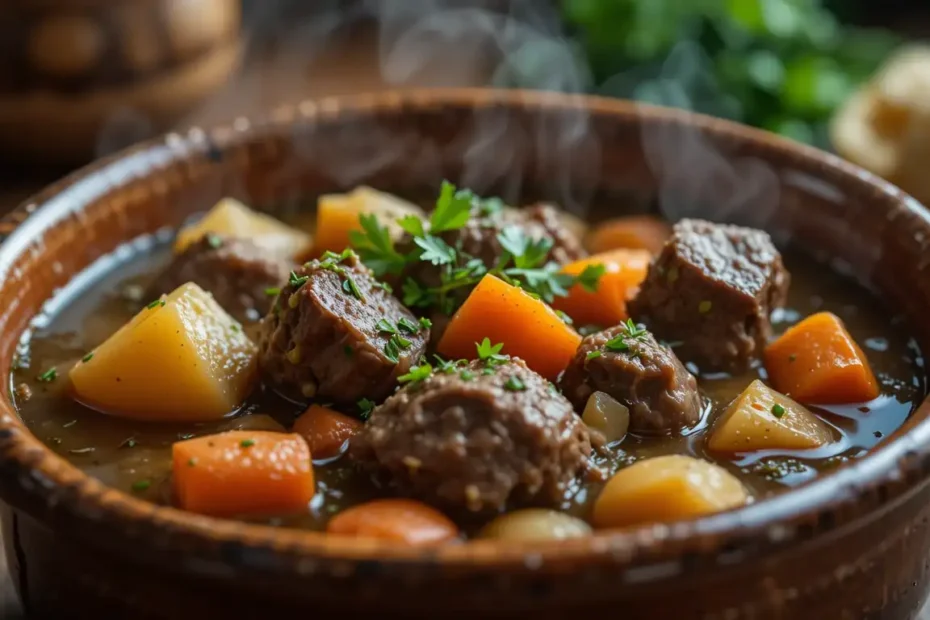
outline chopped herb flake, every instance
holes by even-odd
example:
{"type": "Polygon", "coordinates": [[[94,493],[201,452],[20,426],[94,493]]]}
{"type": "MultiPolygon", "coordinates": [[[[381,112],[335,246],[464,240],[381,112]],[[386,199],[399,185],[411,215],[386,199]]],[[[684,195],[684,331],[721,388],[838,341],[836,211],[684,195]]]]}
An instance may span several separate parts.
{"type": "Polygon", "coordinates": [[[188,464],[189,467],[193,467],[196,466],[197,460],[197,459],[192,457],[192,458],[189,459],[187,464],[188,464]]]}
{"type": "Polygon", "coordinates": [[[299,276],[292,270],[289,277],[289,285],[294,287],[298,289],[304,285],[309,279],[308,275],[299,276]]]}
{"type": "Polygon", "coordinates": [[[598,350],[593,350],[595,351],[590,351],[586,356],[586,361],[594,359],[600,357],[602,354],[602,352],[598,350]]]}
{"type": "Polygon", "coordinates": [[[345,292],[352,294],[357,300],[364,301],[363,296],[354,279],[350,276],[346,276],[346,279],[343,283],[343,288],[345,292]]]}
{"type": "Polygon", "coordinates": [[[370,416],[375,406],[375,403],[369,399],[363,398],[356,402],[359,409],[360,415],[361,420],[367,420],[370,416]]]}
{"type": "Polygon", "coordinates": [[[797,357],[795,353],[794,355],[793,353],[789,355],[788,360],[790,362],[792,362],[796,361],[797,357]]]}
{"type": "Polygon", "coordinates": [[[41,382],[50,382],[55,380],[58,375],[57,370],[54,366],[37,376],[37,380],[41,382]]]}
{"type": "Polygon", "coordinates": [[[275,296],[279,295],[281,291],[280,288],[274,287],[268,287],[270,288],[266,288],[264,292],[268,296],[275,296]]]}
{"type": "Polygon", "coordinates": [[[149,309],[153,309],[157,307],[163,306],[167,303],[164,300],[158,299],[147,304],[146,308],[149,309]]]}
{"type": "Polygon", "coordinates": [[[504,385],[504,388],[509,391],[524,391],[526,387],[522,380],[515,376],[511,376],[504,385]]]}
{"type": "Polygon", "coordinates": [[[208,233],[204,236],[207,243],[211,248],[216,249],[220,248],[222,245],[222,239],[217,235],[213,233],[208,233]]]}
{"type": "Polygon", "coordinates": [[[787,410],[781,405],[777,403],[772,406],[771,411],[776,418],[780,418],[784,416],[787,410]]]}
{"type": "Polygon", "coordinates": [[[143,492],[148,490],[151,486],[151,482],[148,480],[140,480],[132,484],[132,491],[137,492],[143,492]]]}
{"type": "Polygon", "coordinates": [[[83,357],[81,361],[85,363],[89,362],[93,357],[95,353],[91,352],[89,353],[88,353],[83,357]]]}
{"type": "Polygon", "coordinates": [[[422,317],[419,319],[419,323],[422,329],[430,329],[432,326],[432,321],[426,317],[422,317]]]}
{"type": "Polygon", "coordinates": [[[416,334],[419,330],[419,326],[405,317],[403,317],[396,323],[401,330],[411,334],[416,334]]]}
{"type": "Polygon", "coordinates": [[[503,347],[503,343],[492,345],[489,338],[485,337],[481,343],[476,343],[477,353],[480,360],[485,362],[490,367],[495,366],[507,361],[509,357],[500,353],[503,347]]]}
{"type": "Polygon", "coordinates": [[[420,365],[412,367],[409,372],[398,377],[398,382],[402,384],[405,383],[414,383],[422,381],[429,377],[432,373],[432,366],[426,362],[420,365]]]}
{"type": "Polygon", "coordinates": [[[376,323],[376,327],[380,333],[381,332],[391,334],[397,334],[397,327],[386,319],[382,318],[376,323]]]}
{"type": "Polygon", "coordinates": [[[474,373],[468,370],[463,370],[459,375],[462,380],[467,382],[473,380],[475,376],[474,373]]]}
{"type": "Polygon", "coordinates": [[[393,290],[392,286],[384,282],[379,281],[375,280],[372,284],[373,288],[382,289],[389,294],[393,294],[393,290]]]}
{"type": "Polygon", "coordinates": [[[252,439],[245,439],[240,442],[240,447],[244,448],[248,448],[254,446],[256,442],[252,439]]]}
{"type": "Polygon", "coordinates": [[[481,374],[484,375],[491,375],[495,374],[493,368],[486,368],[482,370],[481,374]]]}

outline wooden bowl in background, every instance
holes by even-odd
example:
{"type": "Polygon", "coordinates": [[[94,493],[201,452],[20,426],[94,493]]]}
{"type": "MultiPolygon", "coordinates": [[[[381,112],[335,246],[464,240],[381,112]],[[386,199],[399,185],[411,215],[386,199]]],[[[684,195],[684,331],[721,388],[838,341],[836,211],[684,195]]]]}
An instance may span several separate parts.
{"type": "Polygon", "coordinates": [[[223,84],[236,69],[240,58],[240,0],[14,0],[0,4],[0,55],[4,69],[0,74],[0,150],[9,160],[54,164],[82,163],[104,153],[165,131],[223,84]]]}
{"type": "MultiPolygon", "coordinates": [[[[538,619],[598,614],[655,620],[912,619],[930,590],[930,405],[925,401],[900,430],[869,454],[809,483],[744,508],[691,521],[599,532],[591,538],[539,544],[482,541],[427,550],[203,517],[153,505],[104,486],[50,451],[28,431],[10,405],[9,381],[0,382],[0,496],[9,506],[2,519],[8,559],[26,608],[36,618],[130,617],[157,620],[319,617],[485,618],[522,612],[538,619]]],[[[94,164],[43,191],[4,220],[0,230],[0,374],[7,376],[20,335],[54,292],[97,259],[134,237],[172,226],[229,194],[262,208],[300,208],[308,196],[364,183],[390,190],[420,194],[446,177],[508,199],[548,199],[578,206],[590,199],[624,213],[637,197],[690,195],[696,186],[707,187],[703,162],[762,162],[777,184],[767,211],[756,198],[735,204],[727,219],[764,226],[780,239],[790,237],[817,260],[839,262],[881,294],[908,321],[921,348],[930,351],[930,214],[892,185],[830,155],[725,121],[604,99],[540,93],[457,90],[397,93],[319,100],[277,110],[264,121],[238,120],[230,127],[169,135],[94,164]],[[687,161],[677,156],[694,143],[715,157],[687,161]]]]}

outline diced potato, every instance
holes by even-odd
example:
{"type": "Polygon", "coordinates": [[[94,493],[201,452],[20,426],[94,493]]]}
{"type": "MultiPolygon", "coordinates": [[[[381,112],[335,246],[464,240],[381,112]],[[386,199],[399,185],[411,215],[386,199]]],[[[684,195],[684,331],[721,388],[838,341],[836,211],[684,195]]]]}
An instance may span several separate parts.
{"type": "Polygon", "coordinates": [[[829,426],[803,406],[786,396],[768,387],[759,380],[755,380],[731,403],[713,427],[708,442],[708,447],[711,451],[732,453],[771,449],[790,450],[800,450],[817,448],[834,441],[834,435],[829,426]]]}
{"type": "Polygon", "coordinates": [[[103,412],[128,418],[158,421],[205,421],[219,419],[235,410],[250,392],[256,379],[256,347],[244,334],[238,324],[204,291],[193,283],[188,283],[146,307],[70,371],[72,390],[77,400],[103,412]]]}
{"type": "Polygon", "coordinates": [[[480,537],[500,540],[529,541],[559,540],[589,536],[592,531],[590,526],[585,522],[568,514],[553,510],[537,508],[530,508],[507,513],[497,517],[481,530],[480,537]]]}
{"type": "Polygon", "coordinates": [[[326,251],[340,252],[350,244],[349,232],[355,230],[360,230],[359,216],[363,214],[371,214],[376,216],[382,225],[386,226],[396,240],[404,233],[397,223],[398,219],[408,215],[424,218],[425,214],[420,207],[390,194],[379,191],[366,186],[361,186],[346,194],[331,194],[321,196],[318,201],[317,212],[316,241],[312,250],[316,256],[326,251]]]}
{"type": "Polygon", "coordinates": [[[741,506],[751,500],[749,494],[737,478],[718,465],[683,455],[669,455],[640,461],[616,473],[608,482],[595,503],[592,522],[598,529],[692,518],[741,506]]]}
{"type": "Polygon", "coordinates": [[[311,241],[310,236],[267,215],[253,210],[231,198],[225,198],[219,202],[199,220],[181,229],[178,233],[174,248],[176,253],[183,251],[187,246],[209,233],[219,234],[250,239],[257,244],[280,256],[292,257],[306,250],[311,241]]]}

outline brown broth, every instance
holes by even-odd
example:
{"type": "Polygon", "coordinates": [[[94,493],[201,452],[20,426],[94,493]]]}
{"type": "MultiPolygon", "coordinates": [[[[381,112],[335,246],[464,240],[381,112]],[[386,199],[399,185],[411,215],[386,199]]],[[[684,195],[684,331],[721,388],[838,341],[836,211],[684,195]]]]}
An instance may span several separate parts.
{"type": "MultiPolygon", "coordinates": [[[[137,293],[166,262],[168,254],[164,240],[142,239],[94,266],[53,299],[22,342],[18,364],[11,377],[17,409],[32,432],[52,449],[104,483],[160,503],[170,503],[171,444],[177,440],[237,428],[288,428],[303,408],[263,389],[259,389],[235,416],[217,423],[184,425],[140,422],[103,415],[72,401],[68,394],[67,372],[74,363],[132,317],[140,304],[137,293]],[[57,380],[41,383],[36,376],[54,366],[58,372],[57,380]],[[147,490],[132,490],[141,480],[151,483],[147,490]],[[32,397],[21,397],[27,389],[32,397]]],[[[866,353],[882,385],[880,398],[860,406],[825,407],[817,411],[837,430],[841,440],[820,450],[794,453],[778,451],[740,455],[729,461],[705,452],[705,433],[716,415],[752,380],[765,375],[761,366],[742,376],[708,375],[693,367],[706,400],[703,423],[683,436],[659,438],[630,435],[610,449],[610,456],[599,458],[612,471],[641,458],[672,453],[687,454],[715,461],[737,474],[758,499],[802,483],[848,459],[860,457],[902,424],[926,392],[922,354],[899,318],[891,318],[878,299],[850,281],[800,255],[790,253],[785,257],[793,278],[788,307],[773,318],[778,333],[812,312],[827,310],[839,315],[866,353]]],[[[306,514],[263,520],[275,524],[320,529],[329,515],[349,505],[385,494],[355,472],[344,458],[315,465],[318,493],[306,514]]],[[[599,485],[581,483],[565,498],[564,510],[586,517],[599,485]]]]}

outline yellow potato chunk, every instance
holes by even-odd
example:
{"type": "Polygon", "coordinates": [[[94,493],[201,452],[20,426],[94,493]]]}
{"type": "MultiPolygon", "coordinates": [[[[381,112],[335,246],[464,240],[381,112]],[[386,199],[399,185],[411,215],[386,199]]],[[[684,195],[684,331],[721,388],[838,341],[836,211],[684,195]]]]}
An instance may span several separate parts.
{"type": "Polygon", "coordinates": [[[829,426],[803,406],[786,396],[755,380],[731,403],[714,425],[708,440],[708,447],[710,451],[732,453],[771,449],[788,450],[801,450],[817,448],[834,441],[834,435],[829,426]]]}
{"type": "Polygon", "coordinates": [[[595,502],[592,521],[597,528],[608,528],[692,518],[741,506],[750,500],[749,494],[737,478],[718,465],[683,455],[669,455],[643,460],[617,472],[608,482],[595,502]]]}
{"type": "Polygon", "coordinates": [[[239,326],[206,292],[193,283],[187,283],[161,299],[151,303],[74,367],[69,374],[74,396],[78,401],[105,413],[133,419],[160,421],[205,421],[219,419],[234,411],[250,392],[257,377],[256,348],[239,326]]]}
{"type": "Polygon", "coordinates": [[[225,198],[219,202],[199,220],[181,229],[177,236],[174,248],[175,252],[179,253],[209,232],[233,237],[246,238],[280,256],[292,257],[303,251],[309,246],[311,239],[309,235],[265,214],[254,211],[233,198],[225,198]]]}

